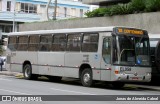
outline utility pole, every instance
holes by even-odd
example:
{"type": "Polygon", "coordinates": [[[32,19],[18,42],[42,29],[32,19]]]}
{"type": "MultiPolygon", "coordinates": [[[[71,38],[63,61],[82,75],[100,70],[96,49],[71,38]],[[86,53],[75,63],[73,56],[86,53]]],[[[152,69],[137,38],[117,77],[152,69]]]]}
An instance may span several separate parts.
{"type": "Polygon", "coordinates": [[[55,3],[54,9],[54,13],[53,20],[56,20],[57,6],[57,0],[55,0],[54,5],[55,3]]]}
{"type": "Polygon", "coordinates": [[[16,0],[14,0],[14,4],[13,17],[13,30],[11,31],[15,32],[15,10],[16,6],[15,8],[16,4],[16,0]]]}

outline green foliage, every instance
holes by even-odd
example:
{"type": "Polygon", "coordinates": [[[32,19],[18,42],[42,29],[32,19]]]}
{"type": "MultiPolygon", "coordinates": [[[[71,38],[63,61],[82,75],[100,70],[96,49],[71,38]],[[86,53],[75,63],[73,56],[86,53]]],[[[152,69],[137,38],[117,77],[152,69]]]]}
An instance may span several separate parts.
{"type": "Polygon", "coordinates": [[[88,17],[102,17],[103,16],[110,11],[109,8],[99,8],[97,9],[96,9],[91,12],[89,11],[84,14],[88,17]]]}
{"type": "Polygon", "coordinates": [[[135,13],[150,12],[160,11],[160,0],[131,0],[131,2],[126,4],[120,4],[114,5],[110,7],[104,8],[99,8],[90,12],[85,13],[86,16],[89,17],[97,17],[108,16],[117,15],[130,14],[135,13]]]}
{"type": "Polygon", "coordinates": [[[2,46],[1,44],[0,47],[0,55],[2,55],[4,51],[3,47],[2,46]]]}
{"type": "Polygon", "coordinates": [[[160,11],[160,0],[146,0],[146,10],[147,12],[151,12],[160,11]]]}
{"type": "Polygon", "coordinates": [[[126,4],[121,4],[115,5],[110,9],[111,15],[115,15],[119,14],[120,15],[125,14],[129,14],[133,12],[132,9],[132,7],[130,3],[126,4]]]}
{"type": "Polygon", "coordinates": [[[137,13],[137,12],[141,12],[145,10],[145,1],[147,0],[132,0],[131,2],[132,10],[137,13]]]}
{"type": "Polygon", "coordinates": [[[120,14],[120,10],[121,6],[119,5],[115,5],[111,7],[113,8],[110,9],[110,13],[112,13],[109,15],[113,15],[120,14]]]}

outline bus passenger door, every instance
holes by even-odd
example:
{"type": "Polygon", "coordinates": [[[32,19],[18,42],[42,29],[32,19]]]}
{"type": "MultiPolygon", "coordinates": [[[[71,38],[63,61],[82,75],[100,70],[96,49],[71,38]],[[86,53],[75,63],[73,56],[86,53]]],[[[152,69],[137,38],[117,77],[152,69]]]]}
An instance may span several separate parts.
{"type": "Polygon", "coordinates": [[[102,51],[101,66],[101,80],[108,81],[112,80],[111,79],[110,75],[111,77],[111,37],[104,37],[103,40],[102,47],[102,51]]]}

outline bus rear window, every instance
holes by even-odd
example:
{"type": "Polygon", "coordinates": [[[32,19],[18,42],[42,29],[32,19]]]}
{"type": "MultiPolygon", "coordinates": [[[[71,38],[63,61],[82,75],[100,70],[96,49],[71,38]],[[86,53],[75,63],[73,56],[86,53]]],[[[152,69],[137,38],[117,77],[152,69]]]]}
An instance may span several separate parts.
{"type": "Polygon", "coordinates": [[[8,48],[12,51],[16,51],[17,47],[17,37],[15,36],[11,36],[9,37],[8,48]]]}

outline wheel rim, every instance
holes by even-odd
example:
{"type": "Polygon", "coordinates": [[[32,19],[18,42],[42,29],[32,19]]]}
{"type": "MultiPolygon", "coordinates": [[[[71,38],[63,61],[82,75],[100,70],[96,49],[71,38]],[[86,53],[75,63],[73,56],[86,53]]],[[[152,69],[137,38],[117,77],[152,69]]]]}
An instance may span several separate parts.
{"type": "Polygon", "coordinates": [[[25,69],[25,77],[27,77],[28,78],[30,74],[30,69],[31,68],[27,67],[25,69]]]}
{"type": "Polygon", "coordinates": [[[90,81],[90,74],[89,73],[85,73],[83,77],[84,83],[88,84],[90,81]]]}

